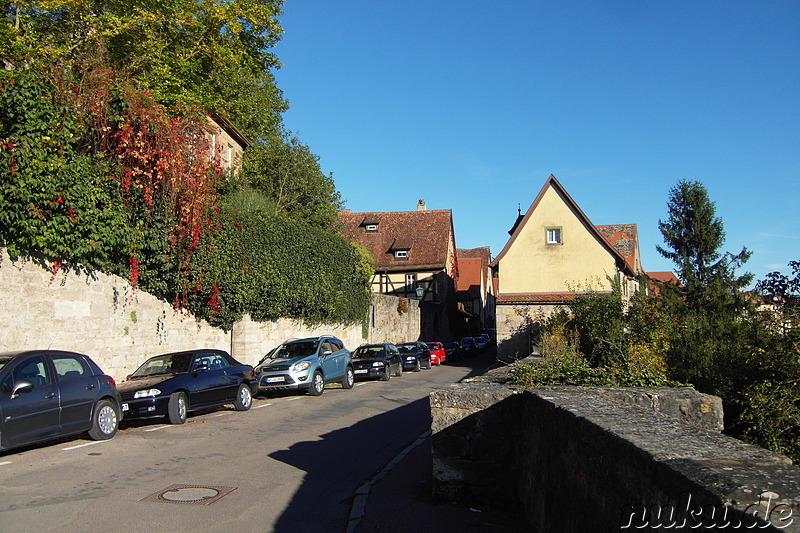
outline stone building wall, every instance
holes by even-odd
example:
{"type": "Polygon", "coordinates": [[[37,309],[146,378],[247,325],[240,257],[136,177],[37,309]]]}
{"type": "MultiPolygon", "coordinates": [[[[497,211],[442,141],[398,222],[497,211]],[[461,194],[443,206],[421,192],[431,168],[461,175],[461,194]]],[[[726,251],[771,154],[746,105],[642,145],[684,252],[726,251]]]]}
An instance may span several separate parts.
{"type": "Polygon", "coordinates": [[[401,314],[398,309],[399,298],[375,295],[369,323],[348,326],[336,325],[309,327],[291,319],[257,324],[246,317],[227,332],[185,313],[176,312],[171,305],[141,290],[133,291],[127,279],[97,272],[85,273],[60,271],[55,275],[31,260],[11,261],[3,248],[0,252],[0,351],[54,348],[86,353],[118,381],[137,368],[147,357],[160,353],[199,348],[216,348],[228,351],[240,361],[251,364],[258,361],[267,351],[286,339],[325,334],[338,335],[351,350],[370,339],[395,341],[417,340],[419,333],[419,309],[415,301],[406,301],[401,314]]]}

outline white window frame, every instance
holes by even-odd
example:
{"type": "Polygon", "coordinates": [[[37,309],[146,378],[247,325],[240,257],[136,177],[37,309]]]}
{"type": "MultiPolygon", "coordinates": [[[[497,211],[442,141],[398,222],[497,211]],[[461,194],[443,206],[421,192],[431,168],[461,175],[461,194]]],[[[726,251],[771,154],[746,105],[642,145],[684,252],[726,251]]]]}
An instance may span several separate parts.
{"type": "Polygon", "coordinates": [[[563,244],[563,236],[561,227],[546,227],[545,234],[545,242],[550,245],[551,244],[563,244]]]}
{"type": "Polygon", "coordinates": [[[378,230],[378,225],[376,224],[368,224],[365,226],[365,230],[368,232],[377,232],[378,230]]]}
{"type": "Polygon", "coordinates": [[[397,259],[408,259],[409,255],[409,254],[408,250],[395,250],[394,255],[396,260],[397,259]]]}

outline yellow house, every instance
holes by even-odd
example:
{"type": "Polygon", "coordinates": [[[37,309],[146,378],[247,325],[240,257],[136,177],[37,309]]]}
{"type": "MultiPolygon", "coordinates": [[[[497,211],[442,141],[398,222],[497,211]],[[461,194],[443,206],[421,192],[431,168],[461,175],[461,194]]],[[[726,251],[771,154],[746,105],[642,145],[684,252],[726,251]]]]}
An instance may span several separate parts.
{"type": "Polygon", "coordinates": [[[505,246],[491,264],[497,283],[496,308],[498,355],[505,359],[524,357],[531,353],[533,338],[539,325],[554,311],[579,294],[612,292],[612,280],[618,281],[624,298],[631,298],[638,286],[637,274],[641,272],[637,232],[634,224],[595,227],[554,176],[551,174],[525,214],[518,217],[505,246]]]}

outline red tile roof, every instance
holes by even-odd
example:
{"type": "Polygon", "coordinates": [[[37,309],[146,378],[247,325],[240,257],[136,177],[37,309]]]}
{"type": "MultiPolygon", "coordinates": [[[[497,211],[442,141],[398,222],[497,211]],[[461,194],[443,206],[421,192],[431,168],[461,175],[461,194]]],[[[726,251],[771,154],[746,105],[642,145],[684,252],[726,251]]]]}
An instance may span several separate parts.
{"type": "Polygon", "coordinates": [[[360,212],[340,211],[339,220],[342,225],[342,235],[349,240],[365,246],[370,252],[376,263],[377,271],[394,271],[447,269],[448,253],[449,247],[455,244],[452,221],[452,211],[448,210],[427,210],[392,212],[360,212]],[[397,260],[394,256],[394,250],[408,250],[408,260],[397,260]],[[377,224],[378,228],[376,232],[369,232],[364,228],[368,224],[377,224]]]}
{"type": "Polygon", "coordinates": [[[496,296],[496,302],[498,305],[505,304],[559,304],[575,298],[582,293],[551,293],[547,294],[543,293],[521,294],[500,294],[496,296]]]}
{"type": "Polygon", "coordinates": [[[625,259],[628,265],[635,271],[637,271],[638,237],[638,230],[636,224],[615,224],[613,225],[601,225],[595,226],[608,241],[625,259]]]}

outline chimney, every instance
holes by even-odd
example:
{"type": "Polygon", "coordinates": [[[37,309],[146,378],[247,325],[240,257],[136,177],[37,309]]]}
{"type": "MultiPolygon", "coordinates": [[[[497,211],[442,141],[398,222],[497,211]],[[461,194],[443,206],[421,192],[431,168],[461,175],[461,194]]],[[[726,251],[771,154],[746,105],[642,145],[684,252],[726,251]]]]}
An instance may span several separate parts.
{"type": "Polygon", "coordinates": [[[424,211],[426,210],[426,206],[425,201],[424,199],[419,199],[418,202],[417,207],[417,211],[424,211]]]}

